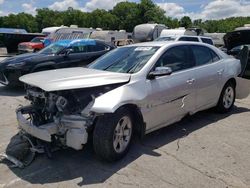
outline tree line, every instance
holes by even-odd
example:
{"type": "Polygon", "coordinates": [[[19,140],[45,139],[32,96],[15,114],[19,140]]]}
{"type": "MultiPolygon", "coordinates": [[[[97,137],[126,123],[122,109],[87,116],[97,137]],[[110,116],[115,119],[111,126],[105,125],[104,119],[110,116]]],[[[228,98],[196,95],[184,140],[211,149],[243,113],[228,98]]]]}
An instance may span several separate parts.
{"type": "Polygon", "coordinates": [[[228,32],[234,30],[234,28],[242,26],[245,24],[250,23],[250,17],[235,17],[218,20],[212,20],[202,21],[201,19],[192,21],[189,16],[185,16],[180,19],[173,18],[165,16],[165,11],[150,0],[142,0],[138,3],[132,2],[120,2],[111,10],[105,11],[107,10],[97,9],[91,12],[83,12],[70,7],[65,11],[57,11],[46,8],[37,9],[37,14],[34,16],[27,13],[10,14],[7,16],[0,17],[0,27],[17,28],[25,29],[29,32],[40,32],[45,27],[66,25],[64,26],[77,25],[80,27],[88,27],[115,30],[123,29],[129,32],[133,31],[134,26],[143,23],[157,23],[164,24],[171,28],[184,27],[189,28],[187,27],[197,26],[202,28],[209,32],[228,32]]]}

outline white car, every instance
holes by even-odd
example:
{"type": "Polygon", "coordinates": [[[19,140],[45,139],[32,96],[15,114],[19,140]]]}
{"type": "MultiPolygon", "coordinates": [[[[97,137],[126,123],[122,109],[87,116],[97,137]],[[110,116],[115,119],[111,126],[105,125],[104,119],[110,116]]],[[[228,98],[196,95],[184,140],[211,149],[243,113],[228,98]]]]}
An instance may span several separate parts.
{"type": "Polygon", "coordinates": [[[154,41],[182,41],[199,42],[204,43],[212,45],[214,45],[214,43],[211,37],[199,36],[182,35],[172,35],[174,36],[168,35],[170,36],[160,36],[160,37],[155,39],[154,41]]]}
{"type": "Polygon", "coordinates": [[[115,49],[95,61],[86,68],[74,68],[53,70],[29,74],[21,77],[21,81],[27,84],[27,99],[31,101],[31,105],[17,109],[17,118],[22,134],[28,135],[34,140],[41,140],[31,146],[42,148],[37,143],[50,143],[64,145],[79,150],[88,142],[88,137],[93,136],[93,144],[95,152],[101,157],[110,161],[119,159],[127,153],[134,133],[143,135],[181,120],[185,116],[203,110],[214,107],[221,112],[227,112],[231,110],[234,104],[236,94],[237,78],[241,71],[240,61],[233,58],[211,45],[192,42],[149,42],[131,45],[115,49]]]}

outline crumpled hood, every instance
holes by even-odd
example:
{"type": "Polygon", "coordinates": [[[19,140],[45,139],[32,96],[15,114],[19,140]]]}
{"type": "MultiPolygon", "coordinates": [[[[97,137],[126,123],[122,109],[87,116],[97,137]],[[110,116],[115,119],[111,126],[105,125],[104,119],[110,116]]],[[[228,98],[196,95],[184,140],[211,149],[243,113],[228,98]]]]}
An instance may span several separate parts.
{"type": "Polygon", "coordinates": [[[128,82],[130,79],[130,75],[123,73],[117,73],[99,70],[84,68],[78,67],[80,68],[69,68],[52,70],[39,72],[25,75],[19,78],[19,80],[25,83],[33,86],[38,87],[46,91],[52,91],[67,90],[72,89],[87,88],[105,85],[120,83],[128,82]]]}
{"type": "Polygon", "coordinates": [[[237,46],[246,44],[250,44],[250,31],[249,29],[247,30],[241,30],[230,32],[225,35],[223,39],[224,39],[225,47],[228,49],[226,50],[231,50],[233,48],[237,46]]]}

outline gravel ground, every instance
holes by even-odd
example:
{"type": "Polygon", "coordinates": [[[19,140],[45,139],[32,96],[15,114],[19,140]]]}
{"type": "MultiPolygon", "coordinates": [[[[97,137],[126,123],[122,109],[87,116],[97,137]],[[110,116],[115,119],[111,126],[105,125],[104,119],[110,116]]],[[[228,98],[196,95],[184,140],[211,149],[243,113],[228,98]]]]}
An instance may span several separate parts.
{"type": "MultiPolygon", "coordinates": [[[[79,186],[90,187],[168,187],[202,188],[208,187],[214,188],[237,187],[241,188],[250,187],[250,97],[246,99],[237,101],[236,106],[230,114],[217,114],[211,110],[198,113],[178,123],[162,129],[146,136],[143,140],[136,139],[133,143],[130,151],[124,159],[115,163],[105,163],[97,159],[90,143],[81,151],[65,150],[54,153],[53,159],[49,159],[44,155],[39,155],[32,164],[24,169],[19,169],[11,168],[5,163],[0,163],[0,187],[77,187],[79,186]]],[[[17,131],[17,123],[15,117],[15,110],[18,105],[27,103],[23,97],[24,92],[21,90],[12,90],[0,85],[0,152],[3,152],[10,139],[17,131]]]]}

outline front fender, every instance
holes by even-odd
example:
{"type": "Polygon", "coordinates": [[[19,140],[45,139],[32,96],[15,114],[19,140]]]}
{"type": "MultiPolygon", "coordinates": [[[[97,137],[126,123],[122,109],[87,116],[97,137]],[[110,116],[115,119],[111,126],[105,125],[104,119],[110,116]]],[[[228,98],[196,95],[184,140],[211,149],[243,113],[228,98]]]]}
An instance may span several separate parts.
{"type": "Polygon", "coordinates": [[[108,92],[96,98],[94,103],[91,109],[92,112],[101,113],[113,113],[120,107],[126,104],[133,104],[138,105],[138,103],[146,97],[147,93],[147,91],[145,85],[145,81],[132,82],[132,81],[128,83],[115,89],[108,92]]]}
{"type": "Polygon", "coordinates": [[[50,62],[46,62],[38,64],[33,67],[31,71],[32,72],[38,69],[45,67],[55,67],[55,62],[49,61],[50,62]]]}

